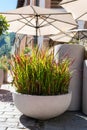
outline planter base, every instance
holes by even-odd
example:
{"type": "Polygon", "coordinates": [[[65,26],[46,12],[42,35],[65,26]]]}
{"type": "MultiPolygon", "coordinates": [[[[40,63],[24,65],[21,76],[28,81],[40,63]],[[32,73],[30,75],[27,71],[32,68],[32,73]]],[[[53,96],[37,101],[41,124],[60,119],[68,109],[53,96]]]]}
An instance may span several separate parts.
{"type": "Polygon", "coordinates": [[[30,117],[43,120],[55,117],[65,112],[68,108],[70,104],[72,95],[71,93],[66,94],[62,95],[54,96],[38,96],[28,95],[17,93],[13,93],[13,99],[16,106],[19,110],[20,111],[25,115],[30,117]]]}

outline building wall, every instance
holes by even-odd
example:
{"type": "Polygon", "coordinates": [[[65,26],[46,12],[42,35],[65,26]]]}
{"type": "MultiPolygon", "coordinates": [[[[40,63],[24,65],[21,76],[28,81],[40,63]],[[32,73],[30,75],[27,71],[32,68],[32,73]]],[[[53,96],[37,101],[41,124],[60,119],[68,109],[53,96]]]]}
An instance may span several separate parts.
{"type": "Polygon", "coordinates": [[[50,8],[51,6],[51,0],[45,0],[45,6],[46,8],[50,8]]]}
{"type": "Polygon", "coordinates": [[[23,6],[30,5],[30,0],[25,0],[24,4],[23,5],[23,6]]]}
{"type": "Polygon", "coordinates": [[[27,0],[27,5],[31,4],[30,3],[30,0],[27,0]]]}
{"type": "Polygon", "coordinates": [[[24,4],[25,0],[18,0],[17,5],[16,9],[17,8],[22,7],[24,4]]]}
{"type": "Polygon", "coordinates": [[[84,28],[87,29],[87,20],[84,25],[84,28]]]}
{"type": "Polygon", "coordinates": [[[19,54],[23,52],[26,46],[26,38],[28,37],[24,36],[20,43],[20,45],[19,54]]]}
{"type": "Polygon", "coordinates": [[[33,5],[37,4],[36,3],[35,1],[37,0],[30,0],[30,4],[33,5]]]}

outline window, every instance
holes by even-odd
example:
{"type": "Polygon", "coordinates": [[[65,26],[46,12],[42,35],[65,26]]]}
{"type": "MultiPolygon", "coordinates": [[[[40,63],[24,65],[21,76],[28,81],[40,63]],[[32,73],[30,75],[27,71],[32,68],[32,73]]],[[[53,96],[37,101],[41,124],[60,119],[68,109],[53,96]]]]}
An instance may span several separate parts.
{"type": "Polygon", "coordinates": [[[39,6],[39,0],[36,0],[36,6],[39,6]]]}
{"type": "Polygon", "coordinates": [[[63,0],[51,0],[51,8],[58,8],[58,4],[63,0]]]}
{"type": "Polygon", "coordinates": [[[39,4],[41,8],[42,7],[45,7],[45,0],[40,0],[39,4]]]}

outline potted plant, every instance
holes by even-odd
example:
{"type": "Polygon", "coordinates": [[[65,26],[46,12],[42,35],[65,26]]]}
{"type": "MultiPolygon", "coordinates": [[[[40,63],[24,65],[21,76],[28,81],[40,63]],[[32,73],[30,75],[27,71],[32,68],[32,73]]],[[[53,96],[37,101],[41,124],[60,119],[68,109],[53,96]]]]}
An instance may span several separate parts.
{"type": "Polygon", "coordinates": [[[3,66],[1,62],[0,63],[0,88],[3,83],[4,77],[3,66]]]}
{"type": "Polygon", "coordinates": [[[0,59],[0,67],[3,72],[3,83],[7,83],[7,79],[8,71],[8,65],[9,67],[8,61],[6,56],[2,56],[0,59]]]}
{"type": "Polygon", "coordinates": [[[7,77],[8,65],[6,56],[2,56],[0,59],[0,85],[2,85],[2,84],[7,82],[7,77]]]}
{"type": "Polygon", "coordinates": [[[65,58],[63,59],[58,63],[54,60],[54,56],[53,53],[50,53],[49,55],[49,51],[45,51],[36,49],[33,49],[30,53],[26,54],[18,55],[13,56],[13,57],[10,64],[11,64],[11,67],[13,79],[13,83],[15,87],[16,91],[16,92],[13,93],[13,97],[15,104],[20,111],[24,114],[31,117],[39,119],[48,119],[59,115],[67,110],[70,104],[71,98],[71,93],[68,93],[68,88],[71,77],[71,73],[69,69],[70,63],[69,59],[65,58]]]}

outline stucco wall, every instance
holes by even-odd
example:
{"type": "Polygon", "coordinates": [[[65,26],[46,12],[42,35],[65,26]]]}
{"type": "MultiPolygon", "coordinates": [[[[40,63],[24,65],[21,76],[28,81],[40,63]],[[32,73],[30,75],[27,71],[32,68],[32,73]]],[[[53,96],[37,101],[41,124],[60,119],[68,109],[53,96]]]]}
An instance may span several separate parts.
{"type": "Polygon", "coordinates": [[[50,8],[51,0],[45,0],[45,6],[46,8],[50,8]]]}
{"type": "Polygon", "coordinates": [[[21,40],[19,53],[22,53],[24,51],[26,43],[26,36],[23,36],[25,37],[21,40]]]}

